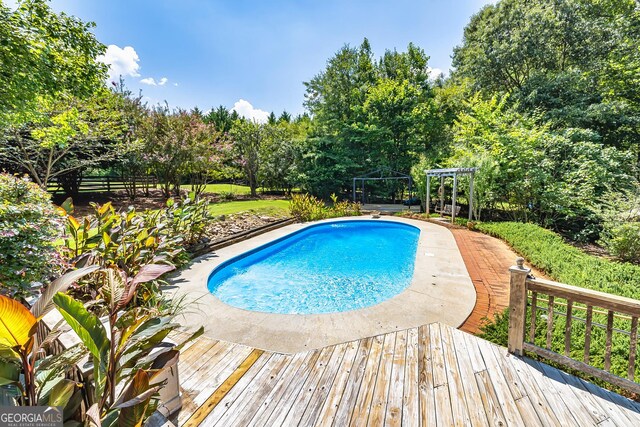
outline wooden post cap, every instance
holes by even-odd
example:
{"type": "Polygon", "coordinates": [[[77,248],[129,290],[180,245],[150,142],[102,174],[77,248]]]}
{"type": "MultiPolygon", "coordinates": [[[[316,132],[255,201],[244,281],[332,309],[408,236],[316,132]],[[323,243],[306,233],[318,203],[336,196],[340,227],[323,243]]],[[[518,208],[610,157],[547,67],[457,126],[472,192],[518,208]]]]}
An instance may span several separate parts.
{"type": "Polygon", "coordinates": [[[531,270],[525,267],[524,264],[524,258],[520,257],[519,256],[516,260],[516,264],[515,266],[511,266],[509,270],[513,272],[530,272],[531,270]]]}

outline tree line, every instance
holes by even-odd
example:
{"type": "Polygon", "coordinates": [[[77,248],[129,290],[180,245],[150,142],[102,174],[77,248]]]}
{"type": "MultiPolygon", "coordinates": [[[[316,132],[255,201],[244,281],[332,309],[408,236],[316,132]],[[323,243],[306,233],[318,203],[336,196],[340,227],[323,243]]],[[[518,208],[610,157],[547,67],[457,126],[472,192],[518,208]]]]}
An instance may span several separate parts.
{"type": "MultiPolygon", "coordinates": [[[[1,129],[0,168],[26,173],[42,187],[54,177],[70,190],[86,170],[108,170],[130,180],[143,173],[157,176],[167,197],[179,190],[181,184],[191,183],[196,189],[213,180],[241,179],[255,191],[260,186],[288,191],[296,187],[326,199],[332,192],[345,199],[350,194],[352,178],[379,169],[411,173],[424,192],[424,169],[432,167],[478,167],[475,186],[476,218],[501,218],[536,222],[577,239],[594,240],[603,230],[604,224],[615,216],[615,206],[635,206],[640,152],[640,12],[635,0],[503,0],[482,8],[465,27],[462,43],[453,50],[453,68],[448,76],[432,76],[427,52],[411,43],[402,52],[392,48],[376,58],[366,37],[359,46],[344,45],[327,62],[326,67],[304,84],[306,113],[294,118],[287,112],[271,113],[266,123],[251,122],[222,106],[207,111],[171,109],[166,105],[145,106],[140,95],[129,92],[121,82],[105,87],[106,67],[95,60],[105,49],[91,32],[91,24],[51,11],[44,0],[27,0],[14,11],[0,5],[3,37],[9,42],[0,45],[0,59],[6,72],[0,73],[0,125],[1,129]]],[[[379,184],[379,190],[393,195],[404,190],[379,184]]],[[[468,198],[463,184],[460,199],[468,198]]]]}

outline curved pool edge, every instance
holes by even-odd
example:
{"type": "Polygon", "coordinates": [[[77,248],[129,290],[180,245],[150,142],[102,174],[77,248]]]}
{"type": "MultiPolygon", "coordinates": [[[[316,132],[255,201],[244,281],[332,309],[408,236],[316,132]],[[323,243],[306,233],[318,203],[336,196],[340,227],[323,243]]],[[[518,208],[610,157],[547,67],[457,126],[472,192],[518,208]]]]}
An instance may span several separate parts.
{"type": "MultiPolygon", "coordinates": [[[[239,306],[224,300],[216,291],[212,286],[212,278],[226,268],[244,259],[276,245],[285,242],[311,230],[346,222],[345,221],[333,218],[325,221],[320,221],[311,223],[307,226],[291,232],[267,242],[259,246],[244,252],[225,260],[215,267],[210,273],[207,278],[207,288],[209,292],[224,303],[239,309],[251,312],[274,314],[298,314],[302,315],[323,314],[333,314],[369,308],[381,303],[396,296],[404,291],[410,286],[410,282],[399,291],[390,297],[366,306],[318,313],[286,313],[247,308],[239,306]]],[[[421,229],[412,224],[408,224],[403,222],[359,217],[356,217],[347,221],[350,224],[359,223],[382,224],[392,224],[396,227],[401,226],[418,232],[418,241],[421,233],[421,229]]],[[[415,268],[415,255],[411,257],[415,268]]],[[[416,242],[416,255],[417,253],[417,240],[416,242]]]]}
{"type": "Polygon", "coordinates": [[[320,314],[279,314],[249,311],[225,304],[208,291],[207,284],[210,273],[218,266],[236,256],[302,229],[323,223],[337,221],[358,221],[371,217],[348,217],[308,223],[298,223],[289,225],[221,249],[215,253],[198,257],[169,281],[174,285],[166,291],[174,297],[185,296],[189,313],[179,320],[186,327],[205,326],[205,335],[213,338],[242,344],[257,348],[285,353],[299,352],[435,322],[440,322],[456,327],[460,326],[472,311],[476,300],[475,290],[453,236],[447,228],[431,223],[396,217],[387,217],[379,220],[398,222],[413,226],[421,230],[416,257],[412,282],[404,291],[392,298],[370,307],[345,312],[320,314]]]}

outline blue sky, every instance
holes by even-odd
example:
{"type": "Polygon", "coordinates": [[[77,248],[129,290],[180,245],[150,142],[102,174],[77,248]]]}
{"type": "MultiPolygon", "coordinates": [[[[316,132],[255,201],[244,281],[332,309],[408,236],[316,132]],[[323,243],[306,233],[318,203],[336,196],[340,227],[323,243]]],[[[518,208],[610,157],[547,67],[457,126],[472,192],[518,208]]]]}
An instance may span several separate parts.
{"type": "Polygon", "coordinates": [[[463,29],[472,15],[490,0],[412,0],[366,1],[328,0],[306,1],[280,0],[276,1],[132,0],[52,0],[53,8],[96,23],[95,32],[99,40],[110,47],[105,61],[113,63],[112,72],[125,74],[127,85],[134,90],[142,89],[150,104],[167,100],[171,106],[187,108],[197,106],[204,110],[223,104],[231,109],[235,104],[244,113],[259,119],[260,110],[280,112],[286,110],[294,114],[303,112],[304,81],[309,80],[324,68],[328,59],[345,44],[358,45],[365,37],[369,38],[376,57],[388,49],[404,50],[410,41],[425,49],[430,58],[429,66],[446,72],[450,68],[452,48],[461,42],[463,29]]]}

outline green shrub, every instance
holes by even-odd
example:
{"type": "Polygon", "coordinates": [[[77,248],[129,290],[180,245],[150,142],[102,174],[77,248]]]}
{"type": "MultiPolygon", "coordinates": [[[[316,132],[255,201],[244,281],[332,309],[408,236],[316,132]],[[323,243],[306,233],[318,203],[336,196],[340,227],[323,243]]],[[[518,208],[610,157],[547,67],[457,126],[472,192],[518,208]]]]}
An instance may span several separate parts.
{"type": "Polygon", "coordinates": [[[357,216],[361,214],[361,205],[358,203],[354,203],[347,200],[339,201],[336,195],[332,194],[330,197],[332,201],[332,205],[329,209],[329,217],[353,216],[357,216]]]}
{"type": "Polygon", "coordinates": [[[181,236],[185,245],[188,247],[197,243],[204,236],[207,227],[213,218],[209,210],[209,201],[205,198],[196,197],[195,193],[191,193],[180,201],[175,203],[172,198],[167,201],[167,208],[164,212],[169,220],[171,225],[172,233],[175,236],[181,236]]]}
{"type": "Polygon", "coordinates": [[[601,243],[605,246],[609,253],[621,260],[636,263],[640,262],[640,222],[629,222],[606,226],[606,232],[601,239],[601,243]]]}
{"type": "Polygon", "coordinates": [[[534,224],[510,222],[501,223],[479,223],[475,225],[477,229],[505,241],[517,252],[537,268],[541,270],[551,278],[560,282],[633,298],[640,299],[640,288],[638,284],[640,276],[640,267],[632,264],[619,262],[587,254],[575,247],[568,244],[557,234],[534,224]]]}
{"type": "Polygon", "coordinates": [[[221,200],[224,201],[232,201],[236,199],[236,195],[234,192],[228,191],[224,191],[219,194],[221,200]]]}
{"type": "Polygon", "coordinates": [[[293,195],[290,204],[290,212],[293,217],[300,221],[314,221],[326,218],[326,211],[327,209],[324,203],[320,200],[308,194],[302,194],[300,195],[293,195]]]}
{"type": "Polygon", "coordinates": [[[640,194],[637,190],[632,192],[611,193],[600,211],[600,216],[602,220],[602,231],[600,235],[600,242],[608,251],[612,255],[623,261],[640,263],[640,194]]]}
{"type": "Polygon", "coordinates": [[[62,225],[62,217],[57,213],[48,193],[26,178],[19,178],[0,172],[0,293],[19,299],[32,296],[52,274],[60,270],[62,261],[55,247],[54,243],[61,233],[62,225]]]}
{"type": "Polygon", "coordinates": [[[344,216],[355,216],[360,215],[360,204],[347,201],[338,201],[336,194],[331,194],[332,206],[327,207],[324,202],[308,194],[302,194],[300,195],[293,195],[290,204],[290,212],[293,217],[300,221],[314,221],[328,218],[332,218],[344,216]]]}
{"type": "MultiPolygon", "coordinates": [[[[481,231],[504,240],[533,266],[541,270],[552,279],[559,282],[636,299],[640,299],[640,290],[638,283],[640,276],[640,266],[611,260],[587,254],[575,247],[568,244],[557,234],[533,224],[504,222],[502,223],[477,223],[476,228],[481,231]]],[[[626,378],[629,356],[629,335],[614,333],[612,339],[611,372],[626,378]]],[[[486,324],[482,330],[482,337],[503,345],[507,345],[508,314],[504,312],[496,316],[493,322],[486,324]]],[[[564,352],[564,337],[566,317],[556,314],[564,309],[565,299],[556,298],[554,303],[555,309],[551,349],[559,353],[564,352]]],[[[590,364],[599,368],[604,368],[605,331],[599,327],[592,327],[590,354],[590,364]]],[[[582,361],[585,338],[585,322],[575,321],[571,325],[571,344],[570,353],[572,358],[582,361]]],[[[535,343],[540,346],[546,346],[546,313],[543,309],[547,307],[547,303],[539,299],[535,335],[535,343]]],[[[631,319],[615,317],[614,326],[617,330],[630,331],[631,319]]],[[[602,325],[608,323],[606,313],[599,313],[594,308],[593,323],[602,325]]],[[[574,304],[574,316],[585,317],[584,305],[574,304]]],[[[640,362],[636,361],[636,381],[640,380],[640,362]]],[[[529,330],[530,314],[529,310],[525,330],[529,330]]]]}

